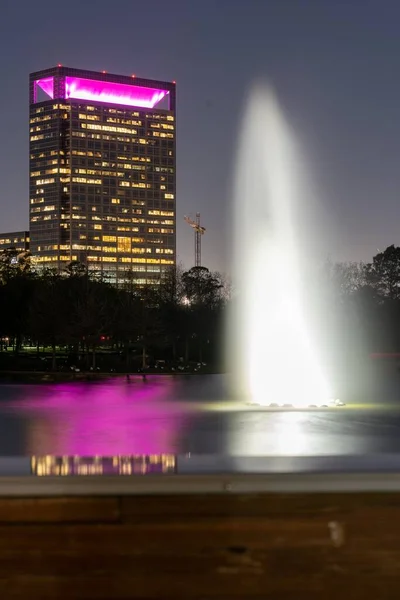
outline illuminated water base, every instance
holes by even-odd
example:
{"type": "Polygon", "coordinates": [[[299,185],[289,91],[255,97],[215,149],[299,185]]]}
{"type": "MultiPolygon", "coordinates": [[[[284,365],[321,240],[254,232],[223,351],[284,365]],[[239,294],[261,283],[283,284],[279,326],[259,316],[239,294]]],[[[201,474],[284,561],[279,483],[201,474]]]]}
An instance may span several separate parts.
{"type": "Polygon", "coordinates": [[[234,393],[254,404],[301,407],[331,405],[333,396],[325,376],[308,328],[302,287],[303,277],[300,266],[304,264],[303,247],[295,213],[300,207],[299,180],[297,176],[295,144],[278,104],[270,90],[260,87],[253,92],[245,115],[236,174],[234,219],[234,279],[239,291],[228,331],[228,353],[230,365],[234,365],[234,393]]]}

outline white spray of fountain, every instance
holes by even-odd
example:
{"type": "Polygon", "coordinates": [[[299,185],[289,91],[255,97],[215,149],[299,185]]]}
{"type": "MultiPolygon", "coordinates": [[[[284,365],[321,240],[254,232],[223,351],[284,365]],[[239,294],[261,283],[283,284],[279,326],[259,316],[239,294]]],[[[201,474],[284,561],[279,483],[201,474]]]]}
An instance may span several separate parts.
{"type": "Polygon", "coordinates": [[[320,364],[320,357],[312,342],[303,292],[302,253],[303,246],[300,228],[295,218],[298,208],[300,179],[296,174],[298,163],[294,140],[273,93],[264,87],[258,87],[252,93],[243,123],[236,174],[234,209],[233,255],[234,279],[238,294],[228,333],[228,349],[229,363],[234,366],[234,393],[262,406],[271,404],[303,406],[327,404],[332,395],[320,364]]]}

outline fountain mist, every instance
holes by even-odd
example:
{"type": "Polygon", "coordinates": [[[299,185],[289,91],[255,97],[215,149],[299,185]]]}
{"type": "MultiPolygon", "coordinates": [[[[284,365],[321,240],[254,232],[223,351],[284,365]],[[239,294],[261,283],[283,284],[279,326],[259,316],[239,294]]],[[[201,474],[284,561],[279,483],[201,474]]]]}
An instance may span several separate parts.
{"type": "Polygon", "coordinates": [[[299,208],[299,178],[296,174],[297,161],[294,139],[272,92],[265,88],[257,88],[252,94],[243,123],[236,174],[234,214],[233,248],[234,279],[238,292],[228,330],[228,351],[229,363],[234,366],[234,393],[245,397],[258,404],[290,404],[302,406],[327,404],[331,394],[312,341],[305,310],[303,261],[302,256],[306,240],[301,238],[296,212],[299,208]]]}

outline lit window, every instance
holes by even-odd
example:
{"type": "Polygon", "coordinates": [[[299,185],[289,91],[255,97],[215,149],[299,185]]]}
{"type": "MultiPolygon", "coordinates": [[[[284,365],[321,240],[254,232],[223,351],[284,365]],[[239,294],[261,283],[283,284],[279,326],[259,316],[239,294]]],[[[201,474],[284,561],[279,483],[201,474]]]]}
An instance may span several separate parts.
{"type": "Polygon", "coordinates": [[[118,252],[130,252],[131,250],[131,238],[127,237],[118,237],[118,243],[117,241],[118,248],[118,252]]]}

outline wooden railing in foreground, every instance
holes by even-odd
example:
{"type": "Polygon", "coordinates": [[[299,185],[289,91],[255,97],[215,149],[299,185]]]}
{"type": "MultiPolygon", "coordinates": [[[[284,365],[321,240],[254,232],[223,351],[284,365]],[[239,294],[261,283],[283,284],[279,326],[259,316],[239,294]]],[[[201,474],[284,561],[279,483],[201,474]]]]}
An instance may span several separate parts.
{"type": "Polygon", "coordinates": [[[10,496],[11,490],[0,485],[0,491],[8,489],[7,496],[0,497],[0,597],[6,599],[138,599],[204,600],[267,599],[289,600],[340,599],[363,600],[398,599],[400,586],[400,492],[353,492],[229,493],[229,486],[219,493],[192,494],[160,492],[156,494],[117,492],[118,484],[110,481],[108,495],[77,494],[69,496],[67,482],[53,495],[40,496],[40,485],[29,495],[10,496]]]}

